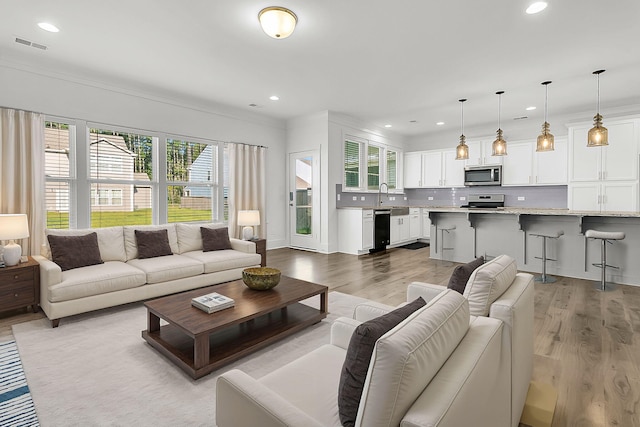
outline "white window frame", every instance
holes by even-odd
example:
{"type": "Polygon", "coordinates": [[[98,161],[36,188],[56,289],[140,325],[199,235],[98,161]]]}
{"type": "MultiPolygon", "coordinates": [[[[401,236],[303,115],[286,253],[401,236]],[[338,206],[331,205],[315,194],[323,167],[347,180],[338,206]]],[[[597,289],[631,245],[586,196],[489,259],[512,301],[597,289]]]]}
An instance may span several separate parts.
{"type": "Polygon", "coordinates": [[[396,153],[396,189],[389,189],[389,193],[403,193],[402,176],[402,150],[396,147],[350,135],[344,135],[342,143],[342,192],[377,193],[379,189],[368,189],[368,150],[370,145],[379,149],[379,185],[388,182],[387,171],[387,152],[392,151],[396,153]],[[345,163],[345,145],[347,141],[354,143],[360,144],[359,157],[359,184],[357,188],[346,186],[346,173],[344,169],[345,163]]]}

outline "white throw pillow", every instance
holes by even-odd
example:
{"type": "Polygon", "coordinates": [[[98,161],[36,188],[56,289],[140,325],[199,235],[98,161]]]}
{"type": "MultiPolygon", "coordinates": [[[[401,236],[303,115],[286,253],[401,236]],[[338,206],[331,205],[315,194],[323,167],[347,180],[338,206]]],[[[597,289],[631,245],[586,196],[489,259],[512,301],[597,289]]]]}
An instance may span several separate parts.
{"type": "Polygon", "coordinates": [[[370,425],[399,425],[404,415],[458,345],[468,330],[470,318],[467,300],[460,294],[452,290],[445,290],[423,307],[415,312],[393,329],[381,337],[376,343],[367,375],[358,412],[356,424],[365,426],[370,425]]]}
{"type": "Polygon", "coordinates": [[[135,230],[141,230],[148,231],[166,229],[167,231],[169,243],[173,254],[178,254],[179,252],[176,229],[175,224],[164,224],[166,225],[155,226],[151,225],[147,226],[128,226],[124,227],[124,238],[126,254],[126,260],[136,259],[138,255],[137,241],[135,235],[135,230]]]}
{"type": "Polygon", "coordinates": [[[179,250],[179,254],[203,249],[203,245],[200,228],[205,227],[215,229],[227,226],[222,223],[199,223],[193,224],[177,223],[176,228],[179,250]]]}
{"type": "Polygon", "coordinates": [[[473,272],[468,281],[465,288],[464,295],[469,300],[469,308],[471,315],[480,316],[488,316],[491,304],[503,294],[509,287],[515,278],[517,273],[517,266],[515,260],[509,256],[505,255],[501,255],[480,266],[473,272]]]}
{"type": "MultiPolygon", "coordinates": [[[[99,228],[83,229],[45,229],[46,236],[50,235],[61,236],[82,236],[96,231],[98,241],[98,245],[101,257],[103,261],[127,261],[126,256],[124,242],[123,227],[118,226],[114,227],[99,228]]],[[[47,238],[42,248],[42,255],[51,260],[51,252],[48,240],[47,238]]]]}

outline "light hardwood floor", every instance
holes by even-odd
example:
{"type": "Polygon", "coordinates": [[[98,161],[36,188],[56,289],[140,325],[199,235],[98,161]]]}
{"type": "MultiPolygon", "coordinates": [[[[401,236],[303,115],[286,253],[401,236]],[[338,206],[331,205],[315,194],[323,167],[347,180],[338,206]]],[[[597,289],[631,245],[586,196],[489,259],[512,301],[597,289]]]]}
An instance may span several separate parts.
{"type": "MultiPolygon", "coordinates": [[[[555,284],[535,284],[535,353],[533,378],[553,385],[559,393],[553,426],[610,426],[631,427],[640,425],[640,287],[620,286],[613,292],[602,293],[593,289],[591,281],[559,277],[555,284]]],[[[407,285],[414,280],[446,285],[456,263],[429,259],[429,248],[416,250],[392,249],[383,254],[360,256],[337,254],[327,255],[288,249],[272,250],[268,252],[268,265],[280,269],[285,275],[326,285],[332,290],[359,296],[392,305],[404,302],[407,285]]],[[[0,314],[0,340],[12,338],[11,325],[42,317],[42,313],[32,313],[24,309],[0,314]]]]}

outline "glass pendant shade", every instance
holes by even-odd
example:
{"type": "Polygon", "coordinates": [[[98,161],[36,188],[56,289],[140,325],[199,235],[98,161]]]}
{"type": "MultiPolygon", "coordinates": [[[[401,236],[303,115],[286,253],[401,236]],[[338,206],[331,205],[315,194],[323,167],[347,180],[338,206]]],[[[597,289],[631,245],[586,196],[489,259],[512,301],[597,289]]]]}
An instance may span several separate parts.
{"type": "Polygon", "coordinates": [[[461,107],[461,132],[460,141],[456,148],[456,160],[465,160],[469,158],[469,147],[465,144],[466,138],[464,135],[464,116],[463,103],[468,99],[461,99],[459,100],[461,107]]]}
{"type": "Polygon", "coordinates": [[[604,146],[608,145],[608,130],[602,125],[602,121],[603,117],[599,112],[600,97],[599,80],[599,75],[606,70],[598,70],[593,72],[597,78],[597,112],[594,118],[594,127],[589,130],[588,134],[588,138],[587,147],[595,147],[604,146]]]}
{"type": "Polygon", "coordinates": [[[497,131],[497,137],[494,141],[492,145],[492,156],[502,156],[507,155],[507,147],[506,142],[503,138],[503,132],[500,128],[497,131]]]}
{"type": "Polygon", "coordinates": [[[507,144],[503,137],[503,132],[500,126],[501,99],[501,95],[505,92],[504,91],[500,91],[495,93],[499,96],[498,123],[499,127],[497,131],[497,137],[494,141],[492,145],[492,156],[503,156],[507,155],[507,144]]]}
{"type": "Polygon", "coordinates": [[[542,133],[537,137],[537,141],[536,150],[538,152],[552,151],[555,149],[554,144],[554,137],[549,131],[549,127],[550,127],[549,123],[545,121],[542,127],[542,133]]]}
{"type": "Polygon", "coordinates": [[[599,113],[594,116],[594,127],[589,130],[588,135],[588,142],[587,146],[590,147],[604,146],[608,145],[608,130],[602,124],[602,117],[599,113]]]}
{"type": "Polygon", "coordinates": [[[456,160],[465,160],[469,158],[469,147],[465,144],[466,137],[463,135],[460,136],[460,141],[456,148],[456,160]]]}

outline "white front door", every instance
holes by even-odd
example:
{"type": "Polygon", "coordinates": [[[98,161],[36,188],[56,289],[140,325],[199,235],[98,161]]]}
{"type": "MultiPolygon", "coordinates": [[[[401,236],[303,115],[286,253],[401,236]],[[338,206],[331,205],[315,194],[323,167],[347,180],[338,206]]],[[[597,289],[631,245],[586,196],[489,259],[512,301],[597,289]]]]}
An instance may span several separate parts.
{"type": "Polygon", "coordinates": [[[319,159],[319,150],[303,152],[289,154],[290,169],[289,198],[289,219],[290,243],[291,247],[318,251],[320,241],[320,233],[319,226],[320,222],[319,159]]]}

